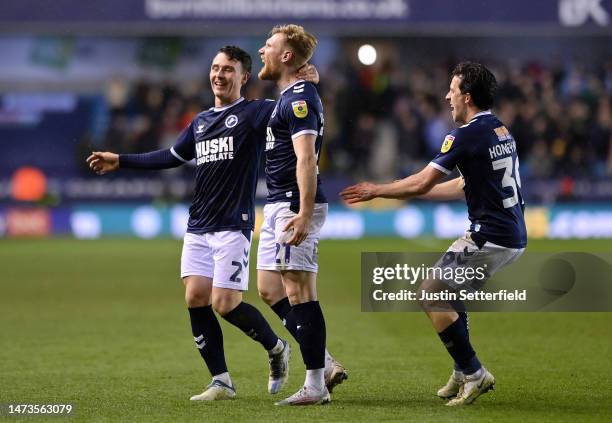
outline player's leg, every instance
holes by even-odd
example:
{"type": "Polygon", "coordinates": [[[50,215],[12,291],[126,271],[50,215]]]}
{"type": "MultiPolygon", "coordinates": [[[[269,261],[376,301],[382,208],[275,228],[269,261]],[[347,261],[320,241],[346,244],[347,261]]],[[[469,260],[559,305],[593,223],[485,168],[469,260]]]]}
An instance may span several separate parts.
{"type": "Polygon", "coordinates": [[[326,330],[324,317],[316,293],[316,273],[307,271],[291,270],[282,271],[283,284],[292,307],[292,311],[295,315],[297,324],[297,339],[299,343],[303,361],[306,367],[306,376],[303,388],[295,394],[276,404],[279,405],[299,405],[322,404],[329,402],[330,396],[324,382],[326,330]]]}
{"type": "Polygon", "coordinates": [[[189,313],[193,336],[196,346],[208,369],[213,379],[212,382],[202,394],[193,396],[191,400],[215,400],[233,398],[235,394],[225,360],[221,327],[212,309],[211,302],[213,269],[212,253],[203,235],[187,234],[185,236],[181,260],[181,274],[185,288],[185,298],[189,313]]]}
{"type": "MultiPolygon", "coordinates": [[[[283,324],[293,337],[297,340],[297,322],[283,285],[280,272],[269,270],[258,270],[258,277],[257,281],[259,294],[263,301],[271,307],[271,308],[281,320],[283,324]]],[[[332,392],[334,387],[340,384],[348,378],[348,373],[342,364],[339,362],[325,348],[325,368],[324,375],[325,383],[330,393],[332,392]]]]}
{"type": "Polygon", "coordinates": [[[211,241],[213,245],[213,255],[215,263],[215,268],[213,280],[212,299],[213,307],[224,319],[241,330],[247,335],[261,344],[268,353],[271,371],[276,376],[275,383],[275,389],[280,389],[286,382],[288,378],[288,366],[290,351],[290,347],[288,343],[277,336],[259,310],[250,304],[244,302],[242,292],[248,289],[249,273],[249,258],[251,231],[224,231],[211,234],[211,241]]]}
{"type": "MultiPolygon", "coordinates": [[[[440,338],[455,361],[455,370],[448,383],[440,391],[461,385],[457,393],[457,398],[450,401],[447,405],[461,405],[471,403],[480,395],[494,388],[495,380],[492,374],[481,365],[471,344],[469,336],[468,320],[462,303],[425,302],[421,303],[429,317],[440,338]],[[456,376],[464,376],[462,381],[456,376]],[[457,370],[462,371],[459,375],[457,370]]],[[[491,244],[478,245],[467,235],[454,242],[438,265],[442,267],[454,267],[458,266],[475,268],[479,267],[487,269],[488,274],[492,275],[501,267],[515,260],[523,251],[509,249],[491,244]]],[[[453,279],[445,282],[433,281],[425,281],[420,288],[425,291],[434,292],[449,288],[458,289],[453,279]]],[[[462,287],[470,289],[479,289],[485,281],[475,281],[463,283],[462,287]],[[471,286],[477,282],[480,286],[471,286]]],[[[449,393],[454,389],[448,389],[449,393]]]]}
{"type": "Polygon", "coordinates": [[[224,355],[222,330],[212,309],[211,304],[212,278],[200,276],[188,276],[183,279],[185,287],[185,297],[188,308],[195,343],[212,376],[212,382],[202,394],[193,396],[190,400],[216,400],[233,398],[235,393],[227,367],[224,355]]]}

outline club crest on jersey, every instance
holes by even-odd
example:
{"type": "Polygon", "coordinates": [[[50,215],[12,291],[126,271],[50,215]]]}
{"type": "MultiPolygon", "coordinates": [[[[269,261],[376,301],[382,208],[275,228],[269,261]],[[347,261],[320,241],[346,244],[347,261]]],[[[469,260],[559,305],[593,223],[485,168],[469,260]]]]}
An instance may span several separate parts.
{"type": "Polygon", "coordinates": [[[238,122],[238,117],[235,115],[231,115],[227,117],[225,121],[225,126],[228,128],[232,128],[236,126],[238,122]]]}
{"type": "Polygon", "coordinates": [[[299,101],[295,101],[291,103],[295,116],[299,118],[305,118],[308,114],[308,110],[306,101],[300,100],[299,101]]]}
{"type": "Polygon", "coordinates": [[[445,153],[449,151],[451,148],[455,137],[451,135],[447,135],[445,138],[441,148],[441,153],[445,153]]]}

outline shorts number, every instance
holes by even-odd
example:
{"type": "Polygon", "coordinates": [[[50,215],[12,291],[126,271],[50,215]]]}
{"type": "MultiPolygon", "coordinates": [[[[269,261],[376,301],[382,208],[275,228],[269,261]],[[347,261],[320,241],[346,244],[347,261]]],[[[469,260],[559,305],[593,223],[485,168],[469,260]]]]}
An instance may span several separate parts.
{"type": "Polygon", "coordinates": [[[237,261],[232,261],[232,265],[237,267],[236,271],[231,275],[230,280],[232,282],[240,283],[242,279],[238,276],[241,274],[242,270],[242,263],[237,261]]]}
{"type": "Polygon", "coordinates": [[[513,161],[511,156],[491,162],[494,170],[504,169],[504,174],[501,181],[503,188],[511,187],[513,191],[513,195],[509,198],[503,199],[503,208],[510,208],[518,204],[518,193],[517,186],[521,189],[521,183],[519,171],[519,163],[518,156],[513,167],[513,161]],[[512,174],[514,169],[514,177],[512,174]]]}
{"type": "Polygon", "coordinates": [[[279,255],[281,248],[285,249],[284,259],[284,263],[289,265],[290,261],[290,245],[284,244],[281,246],[280,242],[275,244],[276,250],[275,254],[276,260],[276,264],[281,264],[281,258],[279,255]]]}

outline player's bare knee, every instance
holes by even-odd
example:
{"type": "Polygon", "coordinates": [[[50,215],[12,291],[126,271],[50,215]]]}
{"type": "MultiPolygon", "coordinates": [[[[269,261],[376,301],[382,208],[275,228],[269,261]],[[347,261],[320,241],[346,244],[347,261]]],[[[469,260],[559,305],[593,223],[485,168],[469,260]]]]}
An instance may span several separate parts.
{"type": "Polygon", "coordinates": [[[281,298],[275,298],[278,296],[272,291],[264,288],[260,288],[259,290],[258,288],[258,294],[259,296],[266,304],[271,305],[277,302],[281,298]]]}
{"type": "Polygon", "coordinates": [[[212,300],[212,306],[215,311],[222,316],[226,315],[234,309],[242,300],[241,296],[234,295],[231,293],[224,292],[222,293],[214,293],[212,300]]]}
{"type": "Polygon", "coordinates": [[[204,307],[210,305],[210,294],[204,292],[200,290],[194,289],[186,289],[185,295],[185,299],[187,306],[191,308],[198,307],[204,307]]]}

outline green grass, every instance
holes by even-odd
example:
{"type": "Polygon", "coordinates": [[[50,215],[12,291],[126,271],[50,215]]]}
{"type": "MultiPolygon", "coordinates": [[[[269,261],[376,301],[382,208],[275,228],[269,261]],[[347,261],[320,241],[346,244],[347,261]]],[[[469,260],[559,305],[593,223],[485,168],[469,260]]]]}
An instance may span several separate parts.
{"type": "MultiPolygon", "coordinates": [[[[274,398],[266,393],[267,356],[260,346],[222,320],[228,366],[238,391],[238,400],[211,404],[188,402],[189,396],[202,390],[210,379],[193,343],[178,274],[181,243],[173,240],[140,241],[126,240],[77,241],[63,240],[0,241],[0,403],[73,403],[77,407],[72,421],[257,421],[351,421],[574,421],[607,421],[612,413],[611,379],[612,313],[472,313],[472,339],[481,359],[497,377],[497,391],[482,397],[473,406],[450,410],[433,394],[449,375],[450,361],[424,315],[416,313],[364,313],[360,312],[359,252],[365,251],[443,250],[448,241],[379,239],[356,241],[322,241],[320,251],[319,294],[327,320],[329,350],[348,367],[351,378],[337,389],[329,407],[274,408],[274,398]]],[[[606,251],[612,246],[609,240],[593,241],[532,241],[530,251],[606,251]]],[[[257,297],[253,270],[248,300],[262,310],[278,333],[287,336],[278,320],[257,297]]],[[[285,395],[298,389],[305,373],[295,341],[291,379],[285,395]]]]}

